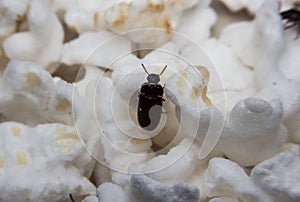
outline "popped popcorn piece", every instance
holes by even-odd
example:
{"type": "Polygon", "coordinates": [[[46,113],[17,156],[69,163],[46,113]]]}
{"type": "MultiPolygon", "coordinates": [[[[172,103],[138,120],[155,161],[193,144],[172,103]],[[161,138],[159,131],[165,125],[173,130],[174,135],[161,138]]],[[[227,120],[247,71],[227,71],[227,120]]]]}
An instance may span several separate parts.
{"type": "Polygon", "coordinates": [[[219,198],[214,198],[209,200],[209,202],[238,202],[238,199],[235,199],[227,197],[217,197],[219,198]]]}
{"type": "Polygon", "coordinates": [[[61,80],[55,83],[48,72],[44,70],[44,68],[36,63],[13,60],[11,60],[5,70],[1,79],[1,89],[2,99],[0,99],[1,104],[0,113],[4,116],[6,120],[12,120],[17,121],[31,125],[50,122],[63,123],[69,125],[73,125],[72,106],[71,107],[73,86],[61,80]]]}
{"type": "Polygon", "coordinates": [[[192,202],[199,202],[199,194],[200,196],[199,190],[195,187],[182,183],[176,184],[173,186],[169,186],[165,185],[145,176],[141,175],[133,175],[130,182],[129,189],[130,196],[136,201],[153,202],[170,202],[174,201],[183,202],[187,201],[192,202]]]}
{"type": "Polygon", "coordinates": [[[18,24],[19,22],[25,14],[28,6],[30,2],[30,0],[13,0],[9,1],[5,0],[0,2],[0,39],[13,33],[18,29],[18,24]]]}
{"type": "Polygon", "coordinates": [[[56,0],[53,6],[57,7],[57,9],[65,9],[66,11],[64,18],[64,19],[66,23],[70,28],[78,33],[82,33],[92,31],[97,31],[104,28],[105,26],[104,14],[104,10],[106,7],[107,2],[100,0],[88,0],[84,1],[76,0],[72,2],[68,2],[64,5],[60,2],[61,0],[58,1],[56,0]]]}
{"type": "Polygon", "coordinates": [[[109,167],[118,171],[127,172],[130,165],[134,163],[147,161],[148,157],[148,152],[152,144],[147,133],[142,130],[141,128],[136,126],[128,116],[128,106],[119,96],[117,92],[114,92],[114,87],[110,78],[106,77],[101,77],[98,82],[96,102],[97,103],[96,110],[100,130],[104,132],[101,138],[104,149],[104,154],[105,162],[101,162],[109,167]]]}
{"type": "Polygon", "coordinates": [[[88,196],[87,198],[86,196],[82,202],[99,202],[98,198],[95,196],[88,196]]]}
{"type": "Polygon", "coordinates": [[[233,201],[268,201],[272,201],[270,196],[266,194],[257,187],[252,183],[249,177],[241,167],[237,164],[229,160],[222,158],[214,158],[209,161],[208,169],[205,172],[204,180],[203,184],[204,188],[204,193],[209,197],[222,197],[220,198],[227,197],[233,199],[233,201]]]}
{"type": "Polygon", "coordinates": [[[278,10],[279,5],[277,1],[270,0],[266,0],[264,4],[260,8],[256,14],[255,19],[250,22],[242,22],[234,23],[225,28],[220,36],[220,40],[224,42],[230,46],[233,51],[242,62],[244,64],[254,69],[258,66],[259,63],[264,63],[260,60],[265,57],[267,61],[273,61],[275,57],[277,60],[278,58],[284,43],[282,39],[283,29],[282,21],[280,16],[278,10]],[[243,36],[243,40],[237,40],[239,37],[243,36]]]}
{"type": "MultiPolygon", "coordinates": [[[[1,140],[0,145],[0,201],[24,201],[25,198],[28,201],[37,201],[41,200],[46,201],[65,201],[69,199],[69,193],[77,200],[85,195],[95,194],[96,190],[95,186],[84,176],[90,172],[91,166],[87,166],[80,162],[78,162],[85,150],[78,137],[77,132],[74,127],[61,124],[44,124],[33,127],[29,127],[19,123],[13,122],[0,123],[1,140]]],[[[90,157],[87,161],[90,163],[94,161],[90,157]]]]}
{"type": "Polygon", "coordinates": [[[214,106],[218,108],[226,117],[237,102],[242,99],[253,96],[256,92],[255,77],[254,71],[251,70],[241,63],[238,58],[234,54],[234,52],[221,41],[216,39],[209,39],[202,42],[200,47],[196,45],[192,45],[188,46],[182,50],[181,55],[186,59],[192,64],[196,66],[203,66],[208,70],[209,78],[207,86],[207,90],[210,98],[214,106]]]}
{"type": "Polygon", "coordinates": [[[101,184],[97,189],[97,193],[99,197],[99,202],[110,202],[114,201],[123,202],[129,202],[131,201],[128,196],[128,195],[123,189],[121,186],[111,183],[106,182],[106,183],[101,184]]]}
{"type": "Polygon", "coordinates": [[[104,75],[105,71],[104,70],[92,65],[85,65],[81,67],[78,74],[79,78],[81,75],[82,74],[84,74],[84,77],[80,80],[75,83],[77,89],[81,97],[85,98],[89,98],[88,94],[90,89],[94,89],[92,87],[90,88],[87,86],[92,85],[94,85],[90,83],[97,81],[97,79],[104,75]]]}
{"type": "Polygon", "coordinates": [[[130,170],[131,173],[141,172],[142,173],[147,173],[147,176],[160,182],[172,185],[178,183],[188,180],[193,174],[199,164],[198,155],[200,148],[196,143],[193,143],[191,138],[186,138],[181,141],[179,145],[175,146],[165,155],[159,155],[153,158],[148,161],[140,168],[131,167],[130,170]],[[137,170],[142,168],[142,171],[137,170]]]}
{"type": "Polygon", "coordinates": [[[190,66],[178,73],[173,75],[168,81],[166,87],[166,95],[176,106],[176,114],[181,126],[183,132],[203,143],[199,154],[201,159],[204,159],[215,147],[222,133],[225,118],[218,109],[213,107],[214,104],[208,93],[208,84],[210,75],[205,67],[196,66],[197,70],[190,66]]]}
{"type": "MultiPolygon", "coordinates": [[[[292,201],[300,201],[300,179],[299,175],[300,169],[300,159],[299,152],[298,154],[292,151],[287,151],[282,153],[281,153],[272,158],[265,161],[257,165],[252,171],[250,176],[253,182],[259,187],[271,196],[272,196],[272,201],[292,201]]],[[[298,152],[300,148],[298,144],[298,152]]]]}
{"type": "MultiPolygon", "coordinates": [[[[69,84],[59,79],[55,82],[44,68],[36,63],[12,60],[8,65],[0,81],[1,94],[0,105],[0,113],[2,117],[2,121],[16,121],[21,122],[29,126],[35,126],[39,124],[54,123],[58,123],[76,127],[78,134],[86,148],[93,154],[95,158],[102,154],[101,149],[98,144],[100,143],[97,134],[99,133],[93,120],[90,116],[90,110],[88,105],[85,106],[84,101],[79,97],[73,84],[69,84]]],[[[95,162],[87,152],[83,152],[77,158],[79,169],[83,169],[86,175],[90,176],[95,162]]]]}
{"type": "Polygon", "coordinates": [[[299,113],[294,116],[293,117],[293,118],[289,120],[284,123],[287,128],[289,132],[289,139],[293,142],[299,144],[300,144],[300,113],[299,113]]]}
{"type": "Polygon", "coordinates": [[[221,0],[222,3],[226,5],[228,9],[229,9],[233,12],[236,12],[241,10],[245,8],[248,12],[253,13],[251,14],[255,13],[264,2],[264,0],[221,0]]]}
{"type": "Polygon", "coordinates": [[[300,93],[298,89],[300,88],[300,83],[294,80],[287,79],[278,69],[282,51],[284,51],[285,43],[283,32],[283,27],[281,18],[278,12],[278,3],[275,1],[267,0],[258,11],[255,19],[253,22],[241,23],[232,25],[225,30],[221,36],[221,40],[228,44],[245,65],[251,66],[255,71],[256,84],[259,91],[255,97],[262,98],[268,100],[275,98],[279,98],[282,102],[283,106],[283,120],[285,121],[291,118],[299,111],[300,93]],[[243,36],[244,38],[243,42],[238,42],[233,38],[237,36],[243,36]],[[253,43],[254,40],[257,43],[253,43]]]}
{"type": "Polygon", "coordinates": [[[203,7],[203,5],[199,4],[196,7],[191,9],[183,14],[180,20],[177,28],[175,29],[176,33],[173,33],[172,38],[171,40],[176,43],[176,45],[180,48],[178,49],[186,48],[191,42],[199,44],[203,41],[207,39],[211,36],[211,30],[212,26],[216,23],[217,18],[216,14],[214,10],[208,7],[203,7]]]}
{"type": "Polygon", "coordinates": [[[275,155],[279,152],[281,147],[285,142],[287,138],[287,129],[281,124],[282,108],[281,100],[275,99],[269,102],[255,98],[248,98],[236,104],[231,113],[230,117],[220,141],[220,150],[230,159],[243,166],[252,166],[275,155]]]}
{"type": "MultiPolygon", "coordinates": [[[[221,0],[222,3],[226,5],[226,7],[232,11],[233,12],[237,12],[243,10],[241,9],[245,9],[251,14],[255,14],[263,4],[267,0],[221,0]]],[[[293,8],[295,4],[296,4],[300,2],[299,0],[278,0],[275,2],[279,4],[277,5],[280,5],[280,10],[287,10],[293,8]]]]}
{"type": "Polygon", "coordinates": [[[4,40],[3,45],[4,50],[6,55],[11,59],[28,60],[37,62],[41,64],[51,71],[51,67],[52,69],[51,63],[57,62],[60,58],[63,45],[63,38],[64,36],[63,29],[58,19],[51,9],[48,0],[32,0],[27,16],[28,21],[29,25],[29,31],[22,32],[13,34],[4,40]]]}
{"type": "Polygon", "coordinates": [[[176,27],[179,19],[183,10],[183,2],[174,0],[170,1],[164,0],[155,1],[151,0],[133,1],[122,0],[112,5],[105,10],[105,18],[107,27],[116,33],[129,32],[125,34],[130,38],[130,40],[136,43],[149,44],[153,44],[154,47],[161,45],[170,39],[171,33],[176,27]],[[130,32],[131,30],[140,30],[141,31],[130,32]]]}
{"type": "Polygon", "coordinates": [[[126,54],[131,51],[131,47],[130,43],[127,39],[122,36],[117,36],[111,32],[105,31],[101,31],[99,32],[89,32],[81,34],[79,37],[65,44],[64,43],[63,53],[61,61],[69,65],[74,64],[83,64],[99,66],[107,68],[111,68],[110,66],[113,61],[117,59],[121,55],[126,54]]]}

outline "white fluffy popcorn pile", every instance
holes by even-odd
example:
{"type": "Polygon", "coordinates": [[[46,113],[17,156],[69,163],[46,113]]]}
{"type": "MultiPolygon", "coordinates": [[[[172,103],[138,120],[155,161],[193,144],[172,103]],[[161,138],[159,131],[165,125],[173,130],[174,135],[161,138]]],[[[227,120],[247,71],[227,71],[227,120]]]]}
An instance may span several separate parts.
{"type": "Polygon", "coordinates": [[[127,202],[167,202],[232,201],[295,202],[300,200],[300,74],[299,67],[300,39],[296,38],[299,27],[295,26],[287,28],[287,23],[279,13],[291,9],[298,10],[299,19],[296,23],[300,24],[300,1],[294,0],[221,0],[128,0],[110,1],[88,0],[2,0],[0,7],[0,202],[28,201],[127,202]],[[143,96],[150,100],[151,96],[140,93],[141,86],[146,82],[148,74],[158,74],[164,91],[162,108],[156,129],[146,130],[139,125],[137,116],[139,109],[139,98],[143,96]]]}

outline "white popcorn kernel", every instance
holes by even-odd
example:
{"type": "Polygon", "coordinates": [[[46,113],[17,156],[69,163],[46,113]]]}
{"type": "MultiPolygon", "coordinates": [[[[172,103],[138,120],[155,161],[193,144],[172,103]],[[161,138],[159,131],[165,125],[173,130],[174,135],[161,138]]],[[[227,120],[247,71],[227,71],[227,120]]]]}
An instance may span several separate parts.
{"type": "Polygon", "coordinates": [[[17,33],[10,36],[3,42],[3,47],[6,54],[10,59],[15,59],[24,60],[35,61],[50,69],[50,64],[59,60],[61,54],[64,34],[63,29],[58,19],[51,9],[47,0],[33,0],[30,5],[29,11],[27,15],[29,26],[29,31],[17,33]]]}
{"type": "Polygon", "coordinates": [[[95,196],[89,196],[85,197],[82,201],[83,202],[99,202],[98,198],[95,196]]]}
{"type": "Polygon", "coordinates": [[[216,23],[217,18],[216,14],[213,9],[209,8],[204,8],[200,5],[197,5],[196,7],[189,10],[184,13],[179,22],[179,24],[175,31],[180,34],[180,38],[177,34],[173,35],[171,40],[176,43],[179,48],[180,49],[184,48],[188,45],[191,40],[195,43],[199,44],[210,37],[211,35],[211,30],[212,26],[216,23]],[[187,39],[184,40],[185,36],[187,39]]]}
{"type": "Polygon", "coordinates": [[[106,24],[108,28],[117,33],[128,32],[126,35],[130,38],[130,40],[136,43],[148,44],[152,44],[156,47],[163,44],[170,39],[171,35],[171,31],[173,31],[177,25],[179,19],[183,9],[182,2],[180,1],[165,1],[167,0],[157,2],[152,0],[132,1],[126,1],[124,0],[112,5],[105,10],[105,14],[106,24]],[[140,32],[135,32],[131,33],[130,31],[140,29],[140,32]]]}
{"type": "Polygon", "coordinates": [[[221,158],[214,158],[210,160],[207,170],[205,172],[204,180],[203,184],[204,188],[204,193],[209,197],[228,197],[233,199],[233,201],[241,200],[242,201],[266,201],[270,202],[272,201],[270,197],[258,188],[251,182],[249,177],[239,165],[229,160],[221,158]]]}
{"type": "Polygon", "coordinates": [[[233,12],[237,12],[243,9],[245,9],[249,12],[253,14],[255,13],[264,2],[264,0],[221,0],[221,2],[225,4],[228,9],[233,12]]]}
{"type": "MultiPolygon", "coordinates": [[[[149,160],[143,167],[143,173],[149,173],[148,176],[154,179],[167,184],[172,184],[179,183],[188,179],[192,176],[198,164],[198,152],[200,149],[197,144],[193,144],[191,139],[187,138],[182,140],[180,144],[174,147],[165,155],[159,155],[149,160]]],[[[134,168],[131,168],[130,172],[134,172],[134,168]]]]}
{"type": "Polygon", "coordinates": [[[103,132],[101,138],[104,149],[105,164],[108,164],[109,167],[124,172],[128,171],[129,166],[134,163],[143,162],[148,159],[148,152],[152,144],[150,139],[146,134],[129,119],[128,119],[126,108],[127,110],[126,104],[119,96],[116,91],[116,97],[113,97],[114,87],[110,78],[106,77],[102,77],[99,81],[97,91],[97,101],[96,99],[97,106],[96,111],[99,123],[103,132]],[[111,105],[112,102],[116,104],[111,105]],[[114,109],[116,113],[114,115],[114,109]]]}
{"type": "Polygon", "coordinates": [[[165,185],[145,176],[141,175],[133,175],[130,182],[129,188],[128,188],[130,196],[132,197],[134,201],[155,202],[163,201],[168,202],[176,201],[181,202],[187,201],[192,202],[198,202],[200,194],[197,188],[183,183],[177,184],[173,186],[169,186],[165,185]]]}
{"type": "Polygon", "coordinates": [[[104,10],[106,6],[107,2],[99,0],[87,0],[83,2],[84,1],[77,0],[69,3],[68,6],[64,5],[59,5],[61,0],[56,1],[54,7],[58,7],[55,9],[62,9],[67,10],[65,14],[64,19],[66,23],[70,28],[79,33],[82,33],[92,31],[97,31],[105,27],[104,15],[104,10]]]}
{"type": "Polygon", "coordinates": [[[253,182],[259,187],[271,196],[272,196],[272,201],[278,202],[281,201],[288,201],[286,202],[299,201],[300,199],[300,179],[299,175],[300,169],[300,157],[298,152],[298,154],[292,151],[287,151],[282,153],[281,153],[272,158],[265,161],[257,165],[252,171],[250,176],[253,182]]]}
{"type": "Polygon", "coordinates": [[[99,197],[99,202],[110,202],[114,201],[123,202],[129,202],[130,200],[128,197],[128,195],[121,186],[111,183],[106,182],[106,183],[101,184],[97,189],[97,193],[99,197]]]}
{"type": "Polygon", "coordinates": [[[21,21],[27,10],[27,6],[30,4],[30,0],[13,0],[9,1],[5,0],[0,2],[0,38],[7,36],[14,33],[19,28],[18,25],[19,21],[21,21]]]}
{"type": "Polygon", "coordinates": [[[107,31],[102,31],[98,32],[89,32],[81,34],[79,37],[65,44],[64,45],[63,53],[61,61],[69,65],[74,64],[83,64],[92,65],[110,68],[111,63],[119,57],[119,56],[130,52],[131,48],[130,42],[122,36],[117,36],[107,31]]]}
{"type": "MultiPolygon", "coordinates": [[[[69,199],[69,193],[76,199],[92,194],[96,195],[96,188],[84,175],[91,167],[86,166],[82,160],[83,153],[86,149],[81,145],[74,127],[60,124],[45,124],[34,127],[29,127],[19,123],[13,122],[0,123],[0,131],[2,140],[6,144],[1,144],[0,151],[0,201],[21,201],[25,198],[29,201],[37,201],[39,200],[50,201],[54,198],[58,201],[65,201],[69,199]],[[7,186],[7,181],[10,181],[10,186],[7,186]],[[20,134],[17,136],[14,134],[20,134]]],[[[89,163],[93,162],[93,158],[89,158],[89,163]]]]}
{"type": "Polygon", "coordinates": [[[231,113],[228,123],[226,124],[226,128],[221,138],[220,143],[221,150],[227,157],[243,166],[252,166],[275,155],[279,152],[281,147],[285,142],[287,138],[287,130],[281,123],[282,109],[282,105],[278,98],[269,102],[255,98],[248,98],[236,104],[231,113]]]}

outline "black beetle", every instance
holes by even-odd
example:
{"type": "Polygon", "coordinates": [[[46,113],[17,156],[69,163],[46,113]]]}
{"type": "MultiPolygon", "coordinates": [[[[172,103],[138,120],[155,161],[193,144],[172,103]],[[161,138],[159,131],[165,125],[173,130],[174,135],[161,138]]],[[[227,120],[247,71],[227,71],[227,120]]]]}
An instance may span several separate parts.
{"type": "Polygon", "coordinates": [[[147,78],[147,82],[143,83],[142,85],[138,96],[139,98],[137,114],[138,122],[141,127],[146,130],[151,131],[155,129],[159,123],[161,117],[162,109],[162,105],[164,100],[163,96],[164,88],[159,84],[158,84],[160,80],[160,75],[162,75],[165,70],[167,67],[167,65],[164,67],[160,74],[150,74],[148,72],[143,64],[140,64],[148,75],[147,78]]]}
{"type": "Polygon", "coordinates": [[[287,22],[285,26],[285,29],[287,29],[297,25],[297,33],[295,39],[298,39],[300,35],[300,12],[294,9],[291,9],[280,13],[281,17],[283,20],[287,20],[287,22]]]}

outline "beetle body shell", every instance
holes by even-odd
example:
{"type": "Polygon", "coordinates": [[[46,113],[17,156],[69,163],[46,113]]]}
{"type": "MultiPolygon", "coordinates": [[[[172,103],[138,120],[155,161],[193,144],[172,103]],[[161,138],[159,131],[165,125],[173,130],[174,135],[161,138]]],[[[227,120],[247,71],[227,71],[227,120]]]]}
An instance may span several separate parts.
{"type": "Polygon", "coordinates": [[[160,121],[162,110],[162,105],[164,100],[163,97],[163,88],[160,84],[156,83],[152,83],[146,82],[142,85],[140,92],[139,93],[139,98],[137,115],[139,124],[143,129],[150,131],[154,130],[158,125],[160,121]]]}

